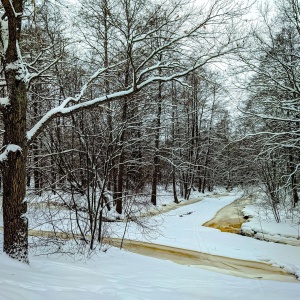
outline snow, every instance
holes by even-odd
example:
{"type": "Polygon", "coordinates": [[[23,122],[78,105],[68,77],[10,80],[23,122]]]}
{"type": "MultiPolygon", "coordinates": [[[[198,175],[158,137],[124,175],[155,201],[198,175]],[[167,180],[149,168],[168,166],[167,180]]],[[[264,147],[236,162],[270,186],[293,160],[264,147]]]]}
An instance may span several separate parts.
{"type": "Polygon", "coordinates": [[[11,152],[15,152],[20,151],[20,152],[22,151],[21,147],[20,147],[17,145],[13,144],[9,144],[9,146],[8,144],[2,154],[0,154],[0,162],[6,160],[7,160],[8,156],[8,153],[11,152]]]}
{"type": "MultiPolygon", "coordinates": [[[[112,99],[116,99],[128,95],[132,94],[134,92],[133,88],[126,90],[114,93],[90,100],[81,103],[68,106],[67,105],[72,102],[78,102],[81,98],[88,84],[85,84],[81,92],[75,97],[70,97],[65,99],[62,104],[50,110],[27,132],[27,140],[31,140],[37,133],[46,123],[57,115],[63,115],[83,109],[97,104],[101,105],[103,103],[112,99]]],[[[98,75],[98,71],[90,78],[92,79],[98,75]]]]}
{"type": "Polygon", "coordinates": [[[0,98],[0,105],[5,106],[9,105],[10,103],[9,102],[9,98],[7,97],[3,97],[5,98],[0,98]]]}
{"type": "Polygon", "coordinates": [[[290,209],[288,210],[280,209],[281,213],[279,214],[281,221],[280,223],[277,223],[274,218],[271,208],[265,207],[263,209],[262,204],[260,199],[255,205],[250,205],[244,208],[243,213],[250,217],[248,222],[244,223],[242,227],[243,234],[253,235],[257,238],[270,241],[286,243],[300,246],[300,219],[299,208],[290,209]]]}
{"type": "MultiPolygon", "coordinates": [[[[293,246],[257,240],[249,237],[222,232],[216,229],[201,226],[213,217],[216,213],[219,210],[241,196],[241,194],[234,194],[227,196],[221,196],[213,197],[213,195],[197,203],[178,208],[177,210],[152,218],[158,222],[163,222],[163,226],[160,229],[160,234],[155,241],[155,243],[198,251],[211,254],[230,257],[247,260],[270,262],[283,268],[289,271],[292,265],[293,273],[300,277],[300,248],[293,246]]],[[[148,241],[141,233],[140,235],[133,224],[125,238],[148,241]]],[[[293,229],[291,226],[291,233],[293,229]]]]}
{"type": "Polygon", "coordinates": [[[3,47],[3,49],[1,49],[2,55],[6,52],[8,45],[9,34],[8,27],[8,23],[7,18],[1,18],[0,22],[1,26],[1,36],[3,47]]]}
{"type": "Polygon", "coordinates": [[[170,299],[174,300],[219,299],[238,299],[242,297],[251,300],[264,299],[269,296],[272,300],[289,299],[298,299],[299,291],[299,284],[265,281],[259,281],[239,278],[190,267],[178,265],[170,262],[141,256],[111,248],[108,253],[100,255],[101,261],[73,262],[67,262],[62,259],[51,260],[40,257],[32,258],[30,266],[25,266],[11,262],[7,257],[1,255],[0,283],[1,287],[0,300],[28,299],[32,300],[43,299],[60,299],[69,300],[74,299],[137,300],[170,299]]]}
{"type": "MultiPolygon", "coordinates": [[[[24,265],[14,261],[0,251],[0,300],[35,299],[69,299],[142,300],[155,299],[190,300],[203,299],[207,300],[246,299],[252,300],[265,299],[280,300],[285,299],[294,300],[299,299],[300,291],[300,283],[282,282],[267,280],[258,280],[236,277],[190,266],[181,265],[168,261],[138,255],[114,248],[110,248],[105,252],[99,252],[89,260],[74,261],[66,255],[58,257],[30,256],[30,265],[24,265]]],[[[203,227],[202,224],[212,218],[218,210],[242,195],[238,193],[234,193],[227,195],[208,195],[201,201],[190,205],[182,206],[165,214],[149,218],[155,223],[159,222],[161,234],[152,242],[162,244],[201,251],[209,253],[244,259],[268,262],[282,266],[296,273],[300,271],[300,262],[299,247],[285,245],[258,240],[248,237],[227,233],[223,233],[215,229],[203,227]]],[[[137,232],[135,226],[131,224],[127,237],[140,240],[147,239],[137,232]]],[[[4,238],[0,232],[0,239],[4,238]]]]}

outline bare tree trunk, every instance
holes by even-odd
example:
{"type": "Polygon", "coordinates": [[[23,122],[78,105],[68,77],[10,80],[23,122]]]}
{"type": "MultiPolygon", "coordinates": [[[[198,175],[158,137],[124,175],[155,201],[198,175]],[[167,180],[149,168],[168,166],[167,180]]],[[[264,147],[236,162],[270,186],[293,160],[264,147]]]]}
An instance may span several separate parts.
{"type": "MultiPolygon", "coordinates": [[[[109,17],[108,0],[102,0],[101,7],[102,5],[103,21],[103,51],[104,59],[103,57],[104,68],[108,68],[109,64],[109,36],[108,38],[109,23],[108,19],[109,17]]],[[[109,152],[109,155],[113,153],[113,120],[112,115],[111,104],[109,101],[107,105],[108,106],[107,113],[107,124],[109,132],[109,144],[108,148],[109,152]]],[[[117,180],[116,182],[117,174],[115,166],[114,168],[115,162],[114,158],[111,162],[111,173],[107,185],[107,189],[115,193],[117,189],[117,180]]],[[[110,91],[110,82],[108,78],[109,73],[107,69],[105,72],[104,84],[105,90],[106,95],[108,95],[110,91]]],[[[112,197],[115,197],[114,193],[112,197]]]]}
{"type": "Polygon", "coordinates": [[[36,191],[39,191],[40,189],[40,176],[38,166],[39,159],[38,158],[38,147],[36,143],[33,143],[31,149],[32,147],[33,162],[34,166],[33,164],[34,169],[33,171],[34,183],[34,187],[36,191]]]}
{"type": "Polygon", "coordinates": [[[123,190],[124,176],[125,172],[124,171],[125,167],[124,162],[125,162],[125,158],[124,149],[121,149],[121,152],[119,161],[118,178],[117,184],[116,203],[116,211],[120,214],[122,214],[123,208],[123,190]]]}
{"type": "Polygon", "coordinates": [[[160,168],[159,167],[159,155],[158,157],[159,147],[160,131],[161,123],[162,103],[162,84],[163,83],[159,82],[158,96],[157,109],[156,123],[155,142],[155,151],[153,161],[153,167],[152,182],[151,203],[154,205],[158,204],[157,203],[157,187],[160,168]]]}
{"type": "Polygon", "coordinates": [[[24,110],[26,110],[27,99],[26,98],[26,89],[24,84],[20,83],[16,86],[9,81],[16,81],[10,75],[8,80],[8,85],[15,97],[11,98],[11,105],[3,111],[4,119],[3,117],[5,131],[4,136],[4,146],[11,144],[19,146],[20,150],[8,153],[7,158],[2,164],[3,182],[3,209],[4,231],[4,251],[13,258],[26,262],[28,261],[28,256],[27,252],[28,248],[28,222],[24,215],[27,210],[27,204],[23,201],[25,196],[26,186],[26,170],[27,146],[25,141],[26,127],[26,119],[24,115],[24,110]]]}
{"type": "Polygon", "coordinates": [[[14,9],[10,0],[6,1],[2,0],[2,4],[5,10],[8,21],[9,36],[7,49],[4,58],[2,62],[4,67],[9,103],[9,105],[2,107],[4,130],[5,130],[3,143],[6,148],[7,158],[3,162],[2,166],[3,180],[3,209],[4,231],[4,252],[13,258],[24,262],[28,262],[28,222],[25,216],[27,209],[27,205],[24,201],[26,186],[26,170],[27,150],[26,127],[27,93],[26,86],[22,74],[23,70],[18,57],[18,45],[21,29],[21,22],[23,7],[23,0],[17,0],[13,1],[14,9]],[[10,66],[16,66],[14,69],[10,66]]]}
{"type": "Polygon", "coordinates": [[[291,176],[291,180],[292,196],[292,204],[294,209],[299,201],[299,197],[297,187],[296,171],[295,168],[293,155],[291,152],[289,155],[289,164],[291,176]]]}
{"type": "Polygon", "coordinates": [[[209,191],[212,191],[212,187],[211,184],[208,179],[208,173],[209,163],[211,152],[212,147],[211,142],[212,137],[211,136],[212,134],[213,122],[215,110],[216,94],[216,86],[214,86],[213,95],[213,101],[211,109],[211,114],[209,123],[208,142],[207,140],[208,145],[207,146],[207,150],[205,156],[204,168],[204,172],[201,190],[203,194],[205,191],[206,186],[207,186],[209,191]]]}
{"type": "Polygon", "coordinates": [[[128,98],[124,99],[122,120],[124,128],[123,127],[120,139],[120,154],[119,158],[118,177],[117,183],[116,202],[116,211],[120,214],[122,214],[123,208],[123,190],[125,171],[125,153],[124,146],[126,129],[127,123],[126,125],[127,117],[127,110],[128,106],[127,99],[128,98]]]}
{"type": "Polygon", "coordinates": [[[205,189],[207,185],[207,175],[209,160],[210,150],[209,146],[210,148],[210,140],[209,142],[207,151],[205,155],[204,170],[202,183],[201,192],[204,193],[205,193],[205,189]]]}
{"type": "MultiPolygon", "coordinates": [[[[172,83],[172,143],[174,148],[175,146],[175,112],[177,92],[175,83],[173,81],[172,83]]],[[[177,195],[176,186],[176,171],[174,155],[174,150],[172,148],[172,181],[173,193],[174,201],[177,205],[179,203],[177,195]]]]}

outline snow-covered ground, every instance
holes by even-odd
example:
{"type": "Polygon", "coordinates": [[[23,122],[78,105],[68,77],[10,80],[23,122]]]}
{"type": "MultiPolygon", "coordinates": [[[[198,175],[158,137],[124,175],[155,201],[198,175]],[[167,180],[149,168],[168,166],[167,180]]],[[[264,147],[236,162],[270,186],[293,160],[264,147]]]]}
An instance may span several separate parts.
{"type": "MultiPolygon", "coordinates": [[[[180,265],[167,261],[146,257],[116,249],[111,247],[106,253],[101,252],[88,261],[76,261],[68,260],[68,256],[53,257],[37,256],[30,256],[30,266],[23,265],[11,260],[4,253],[0,253],[0,300],[37,299],[84,299],[125,300],[170,299],[174,300],[223,299],[275,299],[295,300],[300,298],[300,283],[295,283],[241,278],[188,266],[180,265]]],[[[160,230],[156,230],[157,234],[152,236],[153,242],[157,243],[242,259],[263,261],[272,263],[283,267],[287,270],[300,276],[300,248],[298,247],[261,241],[248,237],[227,233],[223,233],[218,230],[201,226],[205,222],[212,218],[218,210],[230,203],[241,195],[233,193],[227,196],[208,196],[203,200],[151,218],[148,222],[153,222],[160,230]]],[[[149,236],[145,236],[136,230],[135,225],[130,225],[126,238],[149,241],[149,236]]],[[[123,230],[119,223],[117,228],[112,231],[122,236],[123,230]]]]}
{"type": "Polygon", "coordinates": [[[271,207],[266,205],[258,196],[254,205],[250,205],[246,206],[243,210],[244,215],[249,216],[249,221],[243,224],[242,229],[243,233],[247,235],[254,236],[259,239],[264,240],[276,242],[285,243],[293,245],[300,246],[300,212],[299,210],[300,206],[293,208],[287,206],[289,205],[282,205],[280,208],[279,206],[278,215],[281,221],[278,224],[275,220],[273,212],[271,207]]]}
{"type": "MultiPolygon", "coordinates": [[[[153,218],[155,220],[162,223],[160,235],[155,239],[155,243],[199,251],[216,255],[232,257],[245,260],[264,261],[279,266],[292,273],[300,277],[300,248],[293,246],[257,240],[249,237],[222,232],[213,228],[203,227],[202,224],[211,219],[216,213],[220,209],[241,196],[241,194],[233,194],[226,196],[208,197],[201,201],[187,206],[181,207],[176,210],[153,218]]],[[[125,238],[141,240],[148,240],[143,235],[137,234],[133,225],[129,230],[125,238]]],[[[272,229],[277,229],[276,224],[272,229]]],[[[286,229],[286,223],[282,226],[286,229]]],[[[293,226],[289,231],[293,231],[293,226]]]]}

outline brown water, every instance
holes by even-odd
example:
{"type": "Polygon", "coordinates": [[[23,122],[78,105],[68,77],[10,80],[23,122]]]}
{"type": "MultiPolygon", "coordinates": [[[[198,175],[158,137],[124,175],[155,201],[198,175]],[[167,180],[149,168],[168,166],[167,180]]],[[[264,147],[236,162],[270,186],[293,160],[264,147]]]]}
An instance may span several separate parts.
{"type": "MultiPolygon", "coordinates": [[[[232,258],[205,253],[179,248],[144,242],[129,240],[123,240],[116,238],[106,238],[104,242],[114,247],[120,248],[121,244],[124,249],[131,252],[164,260],[169,260],[179,264],[192,266],[240,277],[267,280],[273,280],[289,282],[300,282],[291,274],[289,274],[281,268],[272,266],[266,263],[232,258]]],[[[244,204],[249,202],[249,198],[244,198],[231,204],[220,210],[212,220],[203,225],[216,228],[222,231],[235,233],[239,231],[241,224],[246,221],[242,218],[241,210],[244,204]]],[[[69,240],[74,238],[74,236],[63,233],[56,232],[55,234],[51,231],[43,231],[29,230],[29,235],[33,236],[48,237],[57,237],[63,239],[69,240]]],[[[187,205],[202,200],[202,197],[191,201],[185,202],[181,204],[163,208],[163,212],[171,211],[179,206],[187,205]]],[[[4,229],[0,226],[0,230],[4,229]]],[[[220,196],[215,194],[215,197],[220,196]]]]}
{"type": "Polygon", "coordinates": [[[247,221],[243,215],[242,210],[247,204],[251,203],[251,197],[246,197],[237,200],[221,209],[217,212],[213,219],[203,224],[203,226],[209,227],[213,228],[218,229],[223,232],[235,233],[239,232],[241,228],[243,223],[247,221]]]}
{"type": "MultiPolygon", "coordinates": [[[[213,255],[205,253],[162,245],[151,243],[128,240],[123,240],[122,247],[126,250],[135,253],[160,259],[172,261],[179,264],[193,266],[221,273],[223,273],[239,277],[256,279],[271,280],[300,283],[293,275],[289,274],[281,268],[272,266],[266,263],[232,258],[221,256],[213,255]]],[[[120,239],[107,239],[106,242],[115,247],[120,247],[122,240],[120,239]]]]}

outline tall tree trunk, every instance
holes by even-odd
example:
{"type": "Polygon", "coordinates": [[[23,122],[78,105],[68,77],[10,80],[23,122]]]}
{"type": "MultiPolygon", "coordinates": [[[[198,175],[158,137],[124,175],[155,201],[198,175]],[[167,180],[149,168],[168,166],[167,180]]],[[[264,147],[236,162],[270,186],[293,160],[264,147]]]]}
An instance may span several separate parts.
{"type": "MultiPolygon", "coordinates": [[[[42,175],[40,169],[40,160],[41,158],[39,157],[40,151],[39,142],[37,139],[31,146],[31,150],[30,152],[32,157],[33,169],[33,174],[35,193],[40,196],[41,196],[42,190],[41,192],[42,186],[42,175]]],[[[32,115],[34,120],[39,117],[38,103],[37,94],[38,96],[39,90],[37,86],[32,86],[32,101],[33,115],[32,115]]]]}
{"type": "Polygon", "coordinates": [[[151,203],[154,205],[158,204],[157,203],[157,187],[160,168],[159,167],[159,147],[160,131],[161,123],[162,103],[162,84],[160,81],[159,83],[158,95],[157,110],[155,136],[155,151],[153,161],[153,167],[152,182],[151,203]]]}
{"type": "MultiPolygon", "coordinates": [[[[6,145],[11,144],[18,145],[21,150],[14,152],[9,152],[6,159],[3,163],[2,167],[3,179],[3,210],[4,232],[4,252],[8,254],[11,257],[24,262],[28,262],[28,223],[25,214],[27,210],[27,205],[24,201],[26,186],[26,169],[27,147],[24,142],[25,132],[25,119],[23,116],[18,123],[14,121],[20,117],[20,113],[24,113],[23,105],[17,105],[9,112],[4,113],[5,117],[4,126],[5,130],[4,137],[4,144],[6,145]]],[[[25,96],[23,99],[25,103],[27,102],[25,96]]]]}
{"type": "MultiPolygon", "coordinates": [[[[172,80],[172,145],[175,149],[176,148],[175,143],[175,108],[177,107],[176,104],[177,92],[175,83],[172,80]]],[[[172,181],[173,193],[174,201],[177,205],[179,203],[177,195],[176,186],[176,173],[175,160],[174,151],[172,148],[172,181]]]]}
{"type": "MultiPolygon", "coordinates": [[[[13,258],[24,262],[28,262],[28,223],[25,214],[27,210],[27,206],[24,200],[26,188],[26,169],[27,151],[26,126],[27,96],[26,86],[23,76],[22,61],[19,55],[19,41],[21,29],[21,21],[23,9],[23,0],[1,0],[2,4],[5,10],[5,15],[2,19],[7,18],[8,24],[8,38],[7,49],[4,49],[5,55],[2,61],[4,69],[8,95],[9,105],[2,107],[4,130],[5,130],[3,142],[6,150],[6,159],[2,162],[3,184],[3,209],[4,231],[4,252],[13,258]]],[[[5,48],[5,44],[2,27],[2,42],[5,48]]]]}
{"type": "MultiPolygon", "coordinates": [[[[125,160],[126,158],[124,146],[125,144],[127,125],[128,115],[128,102],[129,98],[126,96],[124,99],[122,110],[122,120],[123,126],[119,142],[120,142],[120,147],[119,151],[120,151],[118,171],[117,187],[116,198],[116,211],[120,214],[122,214],[123,208],[123,191],[125,172],[125,160]]],[[[126,88],[129,86],[130,78],[130,64],[128,60],[126,67],[124,84],[126,88]]],[[[130,55],[132,49],[129,43],[127,46],[127,57],[129,61],[130,55]]],[[[130,27],[127,27],[127,36],[131,35],[130,34],[130,27]]],[[[129,17],[127,15],[127,21],[129,17]]],[[[125,12],[128,13],[128,10],[125,12]]],[[[128,4],[126,1],[126,5],[128,4]]]]}
{"type": "Polygon", "coordinates": [[[297,186],[297,182],[295,166],[293,154],[291,152],[289,155],[289,165],[291,176],[291,180],[292,198],[292,204],[294,209],[299,201],[298,191],[297,186]]]}
{"type": "Polygon", "coordinates": [[[117,184],[116,203],[116,211],[120,214],[122,214],[123,208],[123,188],[124,178],[125,170],[124,172],[125,167],[124,162],[125,164],[125,156],[123,147],[122,147],[119,161],[118,178],[117,184]]]}
{"type": "Polygon", "coordinates": [[[208,138],[207,145],[207,150],[205,156],[204,168],[204,172],[202,184],[202,188],[201,189],[203,194],[205,191],[206,186],[208,186],[208,190],[211,191],[212,189],[211,183],[208,179],[208,171],[210,166],[209,166],[211,151],[212,153],[212,147],[211,143],[212,139],[212,132],[214,116],[215,111],[216,107],[215,108],[216,98],[216,88],[214,85],[213,96],[213,101],[211,109],[211,114],[209,124],[208,138]]]}
{"type": "Polygon", "coordinates": [[[33,166],[34,170],[33,171],[34,183],[34,187],[36,191],[37,194],[41,195],[41,176],[39,166],[39,156],[38,158],[39,152],[39,148],[37,144],[38,142],[37,140],[34,144],[33,142],[31,149],[32,149],[33,162],[33,166]]]}
{"type": "MultiPolygon", "coordinates": [[[[109,25],[109,15],[108,0],[102,0],[101,4],[102,8],[103,20],[103,55],[104,55],[103,59],[104,67],[108,69],[109,63],[109,39],[108,35],[109,25]]],[[[109,134],[109,144],[108,149],[109,153],[108,157],[113,156],[113,120],[112,115],[111,104],[112,103],[108,102],[107,107],[107,123],[109,134]]],[[[117,190],[117,174],[115,166],[115,158],[110,163],[111,170],[109,178],[107,185],[108,190],[113,192],[113,197],[115,197],[115,193],[117,190]]],[[[110,82],[108,77],[109,73],[107,69],[104,74],[104,82],[105,92],[107,96],[110,91],[110,82]]]]}
{"type": "Polygon", "coordinates": [[[126,129],[127,125],[126,123],[127,119],[127,115],[128,103],[127,104],[128,99],[126,97],[124,100],[123,107],[122,118],[124,129],[123,127],[122,132],[120,138],[120,154],[119,158],[118,175],[117,185],[116,200],[116,211],[120,214],[122,214],[123,208],[123,189],[125,173],[125,151],[124,146],[126,129]]]}

